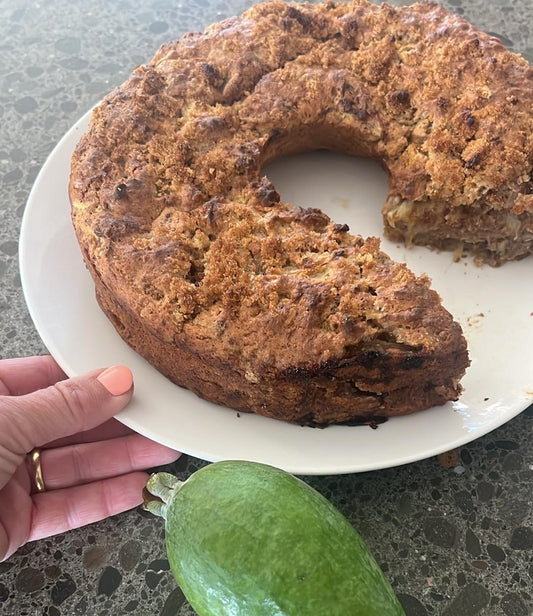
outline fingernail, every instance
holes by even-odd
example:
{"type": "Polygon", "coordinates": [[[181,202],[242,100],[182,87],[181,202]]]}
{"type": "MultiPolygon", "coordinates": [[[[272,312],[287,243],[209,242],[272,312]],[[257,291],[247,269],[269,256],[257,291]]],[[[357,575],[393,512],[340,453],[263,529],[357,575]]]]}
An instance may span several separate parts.
{"type": "Polygon", "coordinates": [[[117,396],[121,395],[130,390],[133,384],[133,376],[130,370],[124,366],[113,366],[103,371],[97,378],[97,379],[112,395],[117,396]]]}

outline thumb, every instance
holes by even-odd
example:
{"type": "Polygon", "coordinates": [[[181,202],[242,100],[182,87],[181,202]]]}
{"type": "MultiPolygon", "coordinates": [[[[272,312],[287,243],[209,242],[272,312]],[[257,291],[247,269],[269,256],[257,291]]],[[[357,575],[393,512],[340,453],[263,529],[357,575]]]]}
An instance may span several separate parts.
{"type": "Polygon", "coordinates": [[[96,427],[123,409],[130,400],[133,392],[133,377],[131,371],[123,366],[115,366],[102,370],[98,370],[76,377],[60,381],[50,387],[19,396],[0,396],[0,443],[6,438],[5,447],[18,454],[24,454],[36,447],[40,447],[51,441],[96,427]]]}

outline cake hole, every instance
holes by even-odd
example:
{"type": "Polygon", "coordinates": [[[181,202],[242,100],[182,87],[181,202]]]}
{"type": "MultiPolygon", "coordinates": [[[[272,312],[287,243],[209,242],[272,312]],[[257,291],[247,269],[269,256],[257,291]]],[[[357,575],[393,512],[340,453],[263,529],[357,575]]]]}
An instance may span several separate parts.
{"type": "Polygon", "coordinates": [[[118,332],[122,334],[122,333],[126,333],[127,331],[126,327],[122,321],[116,314],[116,313],[110,310],[107,310],[106,314],[111,321],[118,332]]]}
{"type": "Polygon", "coordinates": [[[204,277],[204,261],[192,261],[189,271],[186,275],[184,279],[198,287],[202,281],[204,277]]]}
{"type": "Polygon", "coordinates": [[[292,155],[279,158],[265,166],[262,171],[273,183],[280,195],[283,202],[306,208],[311,207],[320,209],[338,224],[348,224],[352,234],[383,237],[381,210],[388,192],[388,176],[379,163],[370,159],[355,157],[328,151],[316,151],[308,153],[292,155]]]}

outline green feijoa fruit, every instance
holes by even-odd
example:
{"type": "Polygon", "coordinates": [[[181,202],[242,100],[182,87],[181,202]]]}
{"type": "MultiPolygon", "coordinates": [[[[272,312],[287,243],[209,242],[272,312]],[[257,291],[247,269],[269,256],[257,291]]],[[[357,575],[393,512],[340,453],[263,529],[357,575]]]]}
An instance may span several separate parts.
{"type": "Polygon", "coordinates": [[[355,529],[329,501],[305,483],[292,475],[274,467],[246,461],[222,461],[203,467],[183,482],[166,473],[154,474],[147,483],[147,491],[160,498],[144,504],[147,509],[164,517],[166,521],[166,547],[171,569],[186,598],[200,616],[403,616],[404,612],[391,587],[355,529]]]}

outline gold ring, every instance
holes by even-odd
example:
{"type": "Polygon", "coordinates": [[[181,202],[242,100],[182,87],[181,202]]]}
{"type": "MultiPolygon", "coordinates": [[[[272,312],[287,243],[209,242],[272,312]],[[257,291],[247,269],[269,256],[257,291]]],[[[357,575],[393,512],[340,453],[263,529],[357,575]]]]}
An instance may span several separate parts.
{"type": "Polygon", "coordinates": [[[30,477],[32,484],[32,493],[41,493],[46,491],[45,485],[42,472],[41,459],[41,451],[39,448],[35,448],[28,454],[27,459],[28,466],[30,477]]]}

